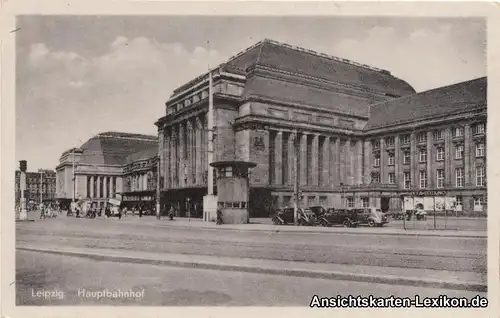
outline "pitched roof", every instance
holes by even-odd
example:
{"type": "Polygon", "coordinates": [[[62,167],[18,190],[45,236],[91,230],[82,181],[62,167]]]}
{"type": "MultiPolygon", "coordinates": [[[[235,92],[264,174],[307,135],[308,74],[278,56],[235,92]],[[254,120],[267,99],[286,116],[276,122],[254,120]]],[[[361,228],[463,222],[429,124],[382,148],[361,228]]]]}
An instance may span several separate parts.
{"type": "Polygon", "coordinates": [[[429,118],[447,115],[479,108],[486,107],[487,77],[483,77],[464,82],[434,89],[381,103],[370,106],[370,118],[364,129],[373,129],[429,118]]]}
{"type": "Polygon", "coordinates": [[[105,132],[97,135],[91,138],[80,147],[83,151],[82,156],[82,162],[87,164],[108,165],[122,165],[127,163],[127,157],[134,153],[140,152],[153,147],[158,147],[158,137],[154,136],[137,134],[132,134],[117,132],[105,132]]]}
{"type": "Polygon", "coordinates": [[[141,151],[134,153],[126,157],[126,163],[131,163],[135,161],[149,159],[154,157],[158,155],[158,145],[154,145],[141,151]]]}
{"type": "MultiPolygon", "coordinates": [[[[227,62],[220,65],[221,70],[236,73],[245,74],[249,68],[258,65],[265,66],[289,72],[298,73],[303,75],[354,87],[360,89],[398,96],[403,96],[415,93],[414,89],[406,82],[391,75],[390,72],[348,60],[324,54],[271,40],[266,39],[230,58],[227,62]]],[[[207,75],[204,74],[175,90],[174,95],[198,81],[207,75]]]]}

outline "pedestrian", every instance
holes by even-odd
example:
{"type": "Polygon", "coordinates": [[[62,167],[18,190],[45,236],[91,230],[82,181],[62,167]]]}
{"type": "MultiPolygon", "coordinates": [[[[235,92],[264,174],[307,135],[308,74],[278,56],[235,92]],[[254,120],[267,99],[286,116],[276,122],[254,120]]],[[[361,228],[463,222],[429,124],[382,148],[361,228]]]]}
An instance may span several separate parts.
{"type": "Polygon", "coordinates": [[[222,213],[222,211],[219,207],[217,210],[217,220],[216,224],[219,225],[223,224],[222,213]]]}
{"type": "Polygon", "coordinates": [[[168,211],[168,216],[170,220],[173,220],[175,211],[174,210],[173,206],[171,206],[169,212],[168,211]]]}
{"type": "Polygon", "coordinates": [[[141,205],[139,208],[139,218],[142,218],[143,211],[143,207],[141,205]]]}
{"type": "Polygon", "coordinates": [[[127,211],[128,213],[127,208],[125,205],[122,210],[123,216],[125,218],[127,218],[127,211]]]}

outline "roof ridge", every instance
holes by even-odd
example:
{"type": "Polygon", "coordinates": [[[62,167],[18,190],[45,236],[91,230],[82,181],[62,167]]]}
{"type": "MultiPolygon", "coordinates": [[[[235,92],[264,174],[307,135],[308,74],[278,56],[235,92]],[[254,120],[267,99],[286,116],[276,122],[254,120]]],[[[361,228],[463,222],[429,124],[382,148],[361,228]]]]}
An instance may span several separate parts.
{"type": "Polygon", "coordinates": [[[479,77],[469,80],[463,81],[456,83],[438,87],[433,88],[420,92],[416,92],[416,93],[403,96],[389,100],[369,105],[370,107],[368,108],[370,108],[383,105],[395,100],[403,100],[415,97],[415,96],[420,95],[420,96],[434,92],[440,90],[450,88],[456,86],[462,85],[486,78],[488,77],[486,76],[481,76],[483,77],[479,77]]]}
{"type": "Polygon", "coordinates": [[[290,44],[269,39],[265,39],[265,42],[277,45],[278,46],[285,47],[297,51],[317,56],[326,58],[340,62],[363,68],[374,71],[380,72],[392,76],[391,72],[387,70],[375,67],[365,64],[357,62],[347,59],[332,55],[305,48],[297,45],[292,45],[290,44]]]}

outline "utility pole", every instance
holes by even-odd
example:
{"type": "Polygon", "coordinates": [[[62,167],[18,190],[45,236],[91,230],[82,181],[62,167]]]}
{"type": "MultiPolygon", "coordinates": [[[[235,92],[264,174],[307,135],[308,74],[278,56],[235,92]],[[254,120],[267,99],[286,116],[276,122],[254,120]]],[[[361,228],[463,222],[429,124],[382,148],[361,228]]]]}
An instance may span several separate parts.
{"type": "Polygon", "coordinates": [[[295,197],[294,204],[294,225],[298,225],[298,206],[300,197],[299,192],[299,161],[298,157],[300,153],[299,148],[299,139],[297,131],[295,131],[294,134],[294,151],[295,149],[294,161],[295,173],[294,178],[295,176],[294,185],[294,193],[295,197]]]}
{"type": "MultiPolygon", "coordinates": [[[[161,194],[160,189],[160,179],[161,181],[160,172],[160,166],[161,162],[160,157],[160,153],[156,161],[157,170],[156,195],[156,217],[159,221],[161,216],[160,211],[161,206],[160,203],[160,199],[161,194]]],[[[159,132],[163,134],[163,131],[159,132]]]]}
{"type": "Polygon", "coordinates": [[[213,136],[214,122],[213,117],[214,113],[213,104],[212,74],[212,70],[209,70],[209,97],[208,120],[208,156],[207,154],[208,160],[208,195],[214,195],[213,182],[214,177],[213,174],[213,168],[209,165],[213,162],[214,152],[214,140],[213,136]]]}
{"type": "Polygon", "coordinates": [[[43,204],[43,170],[40,170],[40,204],[43,204]]]}
{"type": "Polygon", "coordinates": [[[75,201],[76,187],[75,167],[76,166],[75,161],[75,148],[73,148],[72,155],[72,178],[73,182],[72,185],[73,186],[72,191],[72,203],[76,202],[75,201]]]}

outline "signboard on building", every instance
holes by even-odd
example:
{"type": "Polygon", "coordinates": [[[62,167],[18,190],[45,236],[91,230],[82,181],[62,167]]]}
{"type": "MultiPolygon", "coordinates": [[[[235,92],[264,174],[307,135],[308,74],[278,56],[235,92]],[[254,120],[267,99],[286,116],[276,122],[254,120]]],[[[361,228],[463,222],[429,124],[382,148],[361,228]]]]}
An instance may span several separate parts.
{"type": "Polygon", "coordinates": [[[426,197],[418,196],[403,196],[403,210],[411,210],[422,209],[426,211],[434,211],[455,210],[456,208],[456,197],[448,196],[424,196],[426,197]]]}

